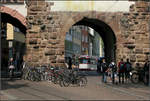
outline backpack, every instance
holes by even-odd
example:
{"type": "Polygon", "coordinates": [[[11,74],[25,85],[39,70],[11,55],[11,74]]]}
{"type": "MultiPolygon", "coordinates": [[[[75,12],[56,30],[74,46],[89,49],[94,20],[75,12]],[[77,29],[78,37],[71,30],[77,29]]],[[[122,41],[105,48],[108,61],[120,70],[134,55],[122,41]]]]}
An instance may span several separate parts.
{"type": "Polygon", "coordinates": [[[114,64],[112,69],[114,73],[115,71],[116,73],[117,69],[116,64],[115,66],[114,64]]]}
{"type": "Polygon", "coordinates": [[[101,68],[102,66],[102,70],[104,73],[107,69],[107,64],[106,63],[102,63],[101,68]]]}
{"type": "Polygon", "coordinates": [[[124,70],[124,65],[125,64],[121,63],[119,68],[120,70],[120,71],[124,70]]]}
{"type": "Polygon", "coordinates": [[[131,69],[131,64],[130,63],[126,63],[126,71],[130,71],[131,69]]]}

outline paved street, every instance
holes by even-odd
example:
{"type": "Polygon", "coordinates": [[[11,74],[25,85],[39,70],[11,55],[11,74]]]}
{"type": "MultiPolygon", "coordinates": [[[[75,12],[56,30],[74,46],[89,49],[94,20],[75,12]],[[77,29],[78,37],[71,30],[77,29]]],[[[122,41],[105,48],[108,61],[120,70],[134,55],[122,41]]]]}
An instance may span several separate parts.
{"type": "Polygon", "coordinates": [[[85,87],[77,87],[73,86],[67,87],[61,87],[50,82],[42,81],[44,82],[34,82],[16,79],[15,78],[12,82],[8,79],[2,79],[2,86],[1,95],[0,95],[2,100],[8,100],[6,99],[17,100],[61,100],[105,100],[150,100],[150,87],[147,87],[142,84],[140,84],[134,85],[130,83],[131,84],[116,85],[112,85],[110,81],[106,84],[101,83],[101,76],[94,72],[88,72],[89,76],[88,77],[88,85],[85,87]]]}

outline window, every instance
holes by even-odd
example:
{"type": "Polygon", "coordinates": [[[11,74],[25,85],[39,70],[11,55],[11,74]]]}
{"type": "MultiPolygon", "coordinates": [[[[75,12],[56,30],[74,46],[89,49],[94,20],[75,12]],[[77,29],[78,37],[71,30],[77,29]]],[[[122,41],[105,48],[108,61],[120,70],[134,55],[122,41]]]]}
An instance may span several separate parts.
{"type": "Polygon", "coordinates": [[[96,64],[96,60],[95,59],[91,59],[90,63],[91,61],[91,64],[96,64]]]}
{"type": "Polygon", "coordinates": [[[85,40],[84,38],[85,42],[89,42],[87,40],[88,38],[87,37],[89,36],[85,36],[85,40]]]}
{"type": "Polygon", "coordinates": [[[14,31],[16,32],[20,32],[20,30],[16,27],[14,27],[14,31]]]}
{"type": "Polygon", "coordinates": [[[82,42],[84,42],[84,35],[82,35],[82,42]]]}
{"type": "Polygon", "coordinates": [[[69,34],[71,34],[71,29],[69,29],[69,34]]]}
{"type": "Polygon", "coordinates": [[[86,64],[90,63],[90,59],[80,59],[79,62],[85,64],[86,64]]]}
{"type": "Polygon", "coordinates": [[[85,42],[88,42],[88,36],[85,37],[85,42]]]}
{"type": "Polygon", "coordinates": [[[150,5],[149,3],[148,10],[150,13],[150,5]]]}
{"type": "Polygon", "coordinates": [[[84,48],[82,46],[82,51],[84,51],[84,48]]]}

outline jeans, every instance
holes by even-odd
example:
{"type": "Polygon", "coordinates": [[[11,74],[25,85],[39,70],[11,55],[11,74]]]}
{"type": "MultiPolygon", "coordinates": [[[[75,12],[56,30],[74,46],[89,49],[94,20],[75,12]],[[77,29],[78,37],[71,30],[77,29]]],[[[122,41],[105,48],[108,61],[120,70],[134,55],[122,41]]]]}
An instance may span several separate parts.
{"type": "Polygon", "coordinates": [[[122,83],[120,82],[124,83],[124,72],[119,72],[119,83],[122,83]],[[121,79],[122,77],[122,81],[121,79]]]}
{"type": "Polygon", "coordinates": [[[130,77],[130,72],[125,72],[125,76],[126,82],[130,77]]]}
{"type": "Polygon", "coordinates": [[[106,83],[107,81],[107,73],[105,71],[102,76],[102,82],[106,83]]]}
{"type": "Polygon", "coordinates": [[[114,85],[115,81],[115,74],[116,73],[112,72],[112,82],[114,85]]]}

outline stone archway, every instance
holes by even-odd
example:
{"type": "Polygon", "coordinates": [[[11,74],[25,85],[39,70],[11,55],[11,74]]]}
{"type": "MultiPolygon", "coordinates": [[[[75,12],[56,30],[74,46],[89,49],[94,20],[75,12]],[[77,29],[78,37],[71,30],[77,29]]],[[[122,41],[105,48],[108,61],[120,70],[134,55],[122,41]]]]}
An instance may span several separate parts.
{"type": "Polygon", "coordinates": [[[17,11],[8,7],[4,6],[0,6],[0,12],[2,15],[2,22],[5,22],[10,23],[15,26],[19,28],[20,28],[21,31],[25,34],[27,29],[26,18],[21,14],[17,11]]]}
{"type": "Polygon", "coordinates": [[[102,22],[106,25],[108,29],[112,30],[108,32],[113,32],[115,37],[115,39],[114,37],[116,43],[114,44],[116,48],[116,62],[117,62],[122,58],[126,59],[129,58],[134,65],[138,62],[142,65],[144,62],[146,57],[149,52],[149,30],[148,25],[149,18],[149,14],[147,11],[147,6],[148,8],[147,2],[143,1],[136,2],[133,6],[132,4],[129,12],[104,12],[92,11],[80,12],[54,11],[50,11],[50,9],[53,4],[54,3],[48,3],[43,1],[42,3],[33,2],[33,5],[28,8],[28,16],[27,16],[30,27],[27,32],[27,55],[26,53],[27,59],[25,60],[33,65],[46,64],[63,65],[64,61],[64,41],[66,33],[72,25],[76,24],[77,22],[81,22],[77,24],[79,24],[87,22],[89,22],[84,20],[89,20],[90,24],[91,22],[90,21],[95,20],[99,21],[103,26],[102,22]]]}
{"type": "Polygon", "coordinates": [[[8,63],[9,59],[13,57],[15,61],[16,60],[17,61],[16,70],[17,71],[21,69],[20,67],[23,57],[25,50],[25,37],[27,28],[26,21],[25,17],[19,13],[19,12],[8,7],[2,6],[0,6],[1,19],[1,23],[2,22],[4,26],[5,24],[5,29],[3,29],[1,34],[5,34],[7,36],[2,38],[1,39],[1,43],[2,49],[1,54],[4,54],[1,56],[3,61],[2,64],[6,65],[2,67],[5,68],[3,69],[7,71],[8,63]]]}
{"type": "Polygon", "coordinates": [[[88,26],[92,28],[99,33],[101,33],[100,35],[102,38],[104,42],[105,48],[105,50],[104,50],[106,54],[105,53],[105,57],[106,57],[108,62],[113,61],[111,60],[115,60],[117,62],[116,56],[117,58],[116,51],[116,47],[117,49],[116,45],[117,45],[119,41],[120,43],[119,36],[120,32],[119,27],[119,23],[115,21],[119,21],[118,17],[114,14],[112,12],[112,14],[96,12],[86,12],[82,13],[78,13],[68,18],[69,19],[65,22],[64,27],[60,30],[64,32],[60,32],[62,36],[62,40],[65,40],[66,32],[72,27],[70,26],[77,25],[83,25],[88,26]],[[110,19],[105,19],[106,16],[109,16],[110,19]]]}
{"type": "Polygon", "coordinates": [[[17,11],[5,6],[0,6],[0,11],[1,13],[5,13],[8,14],[17,19],[25,26],[28,26],[26,24],[26,20],[24,16],[17,11]]]}

